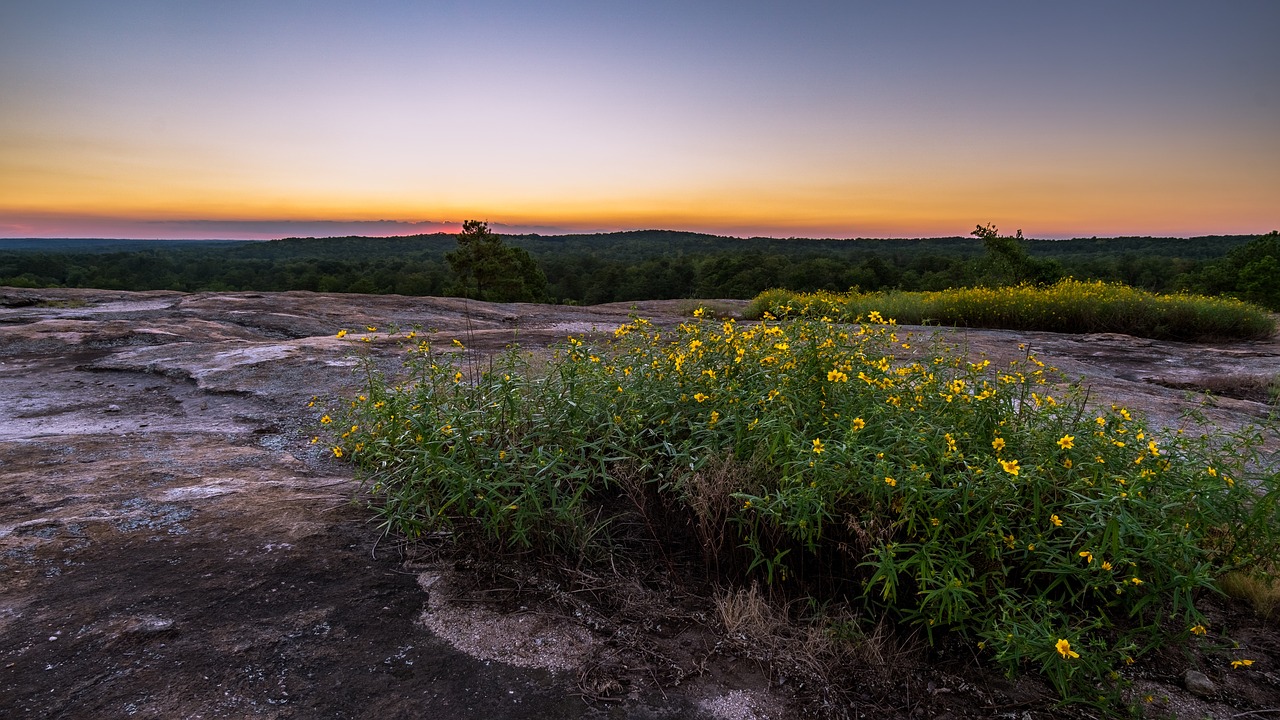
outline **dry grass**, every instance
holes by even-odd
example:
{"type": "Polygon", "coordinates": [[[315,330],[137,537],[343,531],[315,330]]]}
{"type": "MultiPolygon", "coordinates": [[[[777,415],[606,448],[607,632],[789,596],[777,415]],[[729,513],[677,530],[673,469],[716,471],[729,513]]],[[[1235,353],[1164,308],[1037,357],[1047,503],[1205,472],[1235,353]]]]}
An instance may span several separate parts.
{"type": "Polygon", "coordinates": [[[901,674],[921,665],[922,644],[913,638],[904,638],[882,619],[866,631],[856,616],[846,610],[830,609],[817,617],[796,619],[795,605],[782,606],[761,590],[759,584],[753,583],[750,587],[722,591],[715,596],[715,606],[726,637],[748,655],[766,664],[772,673],[792,676],[809,686],[816,696],[832,698],[855,686],[867,691],[901,689],[901,674]]]}
{"type": "Polygon", "coordinates": [[[694,525],[705,558],[714,564],[724,555],[733,526],[730,520],[739,503],[731,495],[743,488],[754,488],[753,472],[751,467],[735,460],[730,456],[710,461],[703,468],[686,476],[684,480],[684,489],[688,504],[693,513],[694,525]]]}
{"type": "Polygon", "coordinates": [[[1261,578],[1241,572],[1232,572],[1222,577],[1219,582],[1220,587],[1227,595],[1248,602],[1258,615],[1271,622],[1280,624],[1280,580],[1261,578]]]}
{"type": "Polygon", "coordinates": [[[785,617],[767,598],[760,589],[758,583],[753,583],[749,588],[723,591],[716,596],[716,609],[725,631],[730,637],[750,642],[769,642],[777,638],[785,628],[787,624],[785,617]]]}

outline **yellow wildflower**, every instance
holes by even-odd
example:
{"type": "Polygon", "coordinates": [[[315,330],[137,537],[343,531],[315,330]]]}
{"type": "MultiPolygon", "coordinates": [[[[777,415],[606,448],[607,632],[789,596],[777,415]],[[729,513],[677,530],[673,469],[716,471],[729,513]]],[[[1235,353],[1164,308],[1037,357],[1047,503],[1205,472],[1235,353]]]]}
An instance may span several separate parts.
{"type": "Polygon", "coordinates": [[[1051,524],[1056,527],[1061,527],[1063,524],[1061,520],[1057,514],[1052,514],[1050,520],[1051,524]]]}
{"type": "Polygon", "coordinates": [[[1198,624],[1190,628],[1190,632],[1193,634],[1202,636],[1207,633],[1207,629],[1201,624],[1198,624]]]}
{"type": "Polygon", "coordinates": [[[886,476],[883,481],[888,485],[892,487],[896,487],[897,482],[894,478],[886,476]]]}
{"type": "Polygon", "coordinates": [[[1061,449],[1070,449],[1074,447],[1074,437],[1068,434],[1065,435],[1056,442],[1061,449]]]}
{"type": "Polygon", "coordinates": [[[1247,667],[1253,664],[1254,661],[1250,659],[1241,659],[1237,660],[1233,660],[1231,663],[1232,668],[1236,669],[1240,667],[1247,667]]]}
{"type": "Polygon", "coordinates": [[[862,418],[858,417],[853,420],[851,424],[853,431],[859,431],[865,428],[866,423],[862,418]]]}
{"type": "Polygon", "coordinates": [[[1004,471],[1014,476],[1018,476],[1020,471],[1018,460],[1007,461],[1003,460],[998,460],[1004,471]]]}
{"type": "Polygon", "coordinates": [[[337,333],[336,337],[340,339],[345,337],[348,333],[347,329],[342,329],[337,333]]]}
{"type": "Polygon", "coordinates": [[[1072,650],[1069,640],[1065,639],[1059,639],[1056,644],[1055,647],[1057,651],[1064,659],[1079,658],[1080,656],[1078,653],[1072,650]]]}
{"type": "Polygon", "coordinates": [[[991,444],[993,448],[998,452],[1004,449],[1006,443],[1004,439],[1000,437],[996,437],[991,444]]]}
{"type": "Polygon", "coordinates": [[[822,442],[820,438],[817,438],[812,441],[812,451],[816,454],[821,454],[825,449],[822,442]]]}

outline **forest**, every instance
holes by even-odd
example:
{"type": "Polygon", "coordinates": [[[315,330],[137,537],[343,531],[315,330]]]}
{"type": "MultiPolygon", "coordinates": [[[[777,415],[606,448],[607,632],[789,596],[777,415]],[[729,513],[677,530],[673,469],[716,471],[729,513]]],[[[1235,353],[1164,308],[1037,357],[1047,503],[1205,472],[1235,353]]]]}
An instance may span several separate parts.
{"type": "Polygon", "coordinates": [[[483,223],[468,223],[472,230],[484,234],[468,256],[464,249],[468,232],[394,237],[291,238],[266,241],[0,240],[0,285],[27,287],[77,287],[130,290],[231,291],[306,291],[477,297],[491,300],[587,304],[648,299],[699,298],[750,298],[770,288],[810,291],[938,290],[957,287],[1051,282],[1062,277],[1119,282],[1158,293],[1185,290],[1217,295],[1231,295],[1280,310],[1280,236],[1128,237],[1041,240],[1001,235],[992,227],[979,226],[970,236],[920,239],[862,239],[742,238],[659,230],[550,236],[491,234],[483,223]],[[487,289],[475,284],[487,271],[500,277],[514,267],[520,283],[491,283],[487,289]]]}

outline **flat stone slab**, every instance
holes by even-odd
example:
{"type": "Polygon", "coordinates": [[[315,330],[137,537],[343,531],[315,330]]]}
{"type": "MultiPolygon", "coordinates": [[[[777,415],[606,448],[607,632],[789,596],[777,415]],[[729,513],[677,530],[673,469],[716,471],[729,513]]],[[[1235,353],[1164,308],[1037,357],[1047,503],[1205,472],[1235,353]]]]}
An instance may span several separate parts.
{"type": "MultiPolygon", "coordinates": [[[[408,567],[395,552],[379,547],[379,534],[353,500],[352,469],[311,443],[322,409],[307,406],[313,396],[351,395],[359,385],[358,356],[387,365],[404,355],[403,334],[413,327],[442,351],[457,337],[473,352],[491,353],[513,344],[540,349],[574,334],[610,331],[636,314],[669,326],[681,321],[688,301],[624,303],[584,308],[493,304],[451,299],[299,293],[148,293],[0,288],[0,575],[0,716],[8,718],[101,717],[312,718],[767,718],[798,714],[754,665],[721,658],[676,689],[621,675],[586,692],[581,678],[607,654],[607,638],[571,618],[500,613],[484,607],[450,604],[447,588],[463,582],[450,567],[408,567]]],[[[1092,397],[1143,411],[1157,427],[1176,428],[1184,411],[1194,409],[1225,428],[1270,420],[1266,398],[1230,397],[1229,388],[1280,376],[1280,345],[1272,341],[1207,346],[1113,336],[906,328],[902,331],[920,339],[936,333],[996,362],[1032,352],[1092,387],[1092,397]]]]}

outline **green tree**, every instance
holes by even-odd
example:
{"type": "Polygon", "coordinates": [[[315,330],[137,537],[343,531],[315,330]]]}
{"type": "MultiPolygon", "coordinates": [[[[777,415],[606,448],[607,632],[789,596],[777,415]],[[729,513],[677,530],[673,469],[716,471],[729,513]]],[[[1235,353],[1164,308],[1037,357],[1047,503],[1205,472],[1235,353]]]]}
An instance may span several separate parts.
{"type": "Polygon", "coordinates": [[[1038,260],[1029,255],[1020,229],[1012,236],[1001,236],[994,225],[979,225],[970,234],[982,240],[987,254],[982,262],[984,278],[998,285],[1015,285],[1023,283],[1052,283],[1062,276],[1061,264],[1053,260],[1038,260]]]}
{"type": "Polygon", "coordinates": [[[1272,231],[1230,251],[1227,255],[1179,278],[1183,288],[1210,295],[1230,295],[1275,310],[1280,310],[1280,232],[1272,231]]]}
{"type": "Polygon", "coordinates": [[[457,235],[457,249],[446,254],[446,259],[454,273],[457,284],[456,293],[466,297],[497,302],[539,302],[545,299],[547,291],[546,276],[526,250],[506,246],[500,236],[490,231],[486,222],[469,220],[464,222],[462,232],[457,235]]]}
{"type": "Polygon", "coordinates": [[[1247,301],[1262,305],[1273,310],[1280,310],[1280,262],[1275,255],[1267,255],[1245,265],[1239,272],[1238,293],[1241,298],[1247,301]]]}

